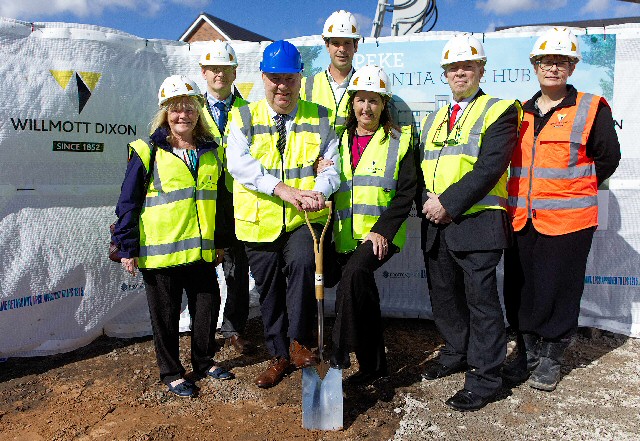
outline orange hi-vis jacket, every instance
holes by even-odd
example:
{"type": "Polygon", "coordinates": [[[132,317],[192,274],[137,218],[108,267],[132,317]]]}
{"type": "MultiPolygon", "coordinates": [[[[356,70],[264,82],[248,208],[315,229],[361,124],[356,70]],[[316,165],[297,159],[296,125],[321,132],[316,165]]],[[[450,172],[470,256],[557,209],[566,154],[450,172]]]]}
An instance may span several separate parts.
{"type": "Polygon", "coordinates": [[[576,105],[557,109],[536,137],[534,133],[534,117],[532,113],[525,112],[518,145],[512,157],[508,182],[508,212],[512,220],[514,231],[522,230],[530,217],[536,230],[542,234],[554,236],[575,232],[598,224],[597,187],[598,187],[594,160],[586,156],[586,146],[595,118],[599,103],[608,104],[604,98],[586,93],[578,92],[576,105]]]}

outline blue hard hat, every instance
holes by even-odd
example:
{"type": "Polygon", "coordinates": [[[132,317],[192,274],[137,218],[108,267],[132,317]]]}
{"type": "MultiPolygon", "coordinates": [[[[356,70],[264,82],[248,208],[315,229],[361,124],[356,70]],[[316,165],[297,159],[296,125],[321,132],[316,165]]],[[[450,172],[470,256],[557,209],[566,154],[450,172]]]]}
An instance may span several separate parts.
{"type": "Polygon", "coordinates": [[[283,40],[279,40],[268,45],[263,52],[263,58],[260,64],[260,70],[265,73],[298,73],[302,71],[303,65],[300,53],[295,45],[283,40]]]}

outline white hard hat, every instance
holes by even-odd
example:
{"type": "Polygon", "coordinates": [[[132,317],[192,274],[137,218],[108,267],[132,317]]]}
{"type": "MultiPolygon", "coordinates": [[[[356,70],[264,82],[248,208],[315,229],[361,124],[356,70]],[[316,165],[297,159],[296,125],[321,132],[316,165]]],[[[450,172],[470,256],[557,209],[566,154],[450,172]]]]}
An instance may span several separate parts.
{"type": "Polygon", "coordinates": [[[581,56],[577,37],[567,28],[552,28],[539,37],[535,43],[530,54],[530,59],[540,56],[547,55],[561,55],[573,58],[577,62],[581,60],[581,56]]]}
{"type": "Polygon", "coordinates": [[[442,52],[441,65],[443,68],[447,65],[461,61],[479,61],[486,62],[486,57],[482,43],[472,35],[466,34],[457,35],[450,39],[445,45],[442,52]]]}
{"type": "Polygon", "coordinates": [[[325,22],[323,29],[322,36],[325,40],[332,37],[343,38],[359,39],[360,36],[357,22],[353,14],[344,10],[340,10],[331,14],[325,22]]]}
{"type": "Polygon", "coordinates": [[[366,65],[356,71],[353,75],[347,89],[349,92],[353,92],[361,90],[375,92],[387,96],[392,96],[389,78],[382,68],[375,65],[366,65]]]}
{"type": "Polygon", "coordinates": [[[182,75],[173,75],[166,78],[163,82],[158,92],[158,102],[159,106],[163,105],[168,100],[175,97],[184,96],[192,96],[201,99],[201,94],[197,84],[187,77],[182,75]]]}
{"type": "Polygon", "coordinates": [[[200,66],[216,66],[221,65],[238,66],[237,59],[234,49],[226,42],[219,40],[217,40],[206,44],[203,52],[200,58],[200,66]]]}

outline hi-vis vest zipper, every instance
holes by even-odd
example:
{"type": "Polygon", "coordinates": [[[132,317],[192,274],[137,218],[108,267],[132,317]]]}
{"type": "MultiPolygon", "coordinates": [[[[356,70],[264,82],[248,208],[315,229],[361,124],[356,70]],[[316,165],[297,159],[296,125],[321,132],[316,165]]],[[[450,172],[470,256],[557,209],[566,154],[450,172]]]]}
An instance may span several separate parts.
{"type": "Polygon", "coordinates": [[[299,96],[303,100],[310,101],[323,106],[327,108],[331,111],[329,117],[331,124],[334,128],[338,137],[341,136],[345,128],[346,119],[348,115],[347,106],[348,97],[348,92],[344,93],[339,103],[337,102],[327,75],[329,74],[325,70],[311,77],[307,77],[303,78],[299,96]]]}
{"type": "MultiPolygon", "coordinates": [[[[472,171],[482,147],[483,136],[487,128],[493,123],[512,105],[517,105],[520,122],[522,117],[522,109],[520,103],[514,100],[503,100],[486,95],[481,95],[468,104],[464,112],[458,119],[452,131],[447,134],[447,125],[449,120],[448,107],[443,107],[427,116],[422,123],[420,151],[421,167],[427,190],[439,194],[443,193],[448,187],[456,183],[466,174],[472,171]]],[[[498,182],[484,198],[475,204],[463,214],[469,215],[488,209],[495,209],[506,210],[507,202],[507,171],[505,171],[498,182]]]]}
{"type": "MultiPolygon", "coordinates": [[[[235,123],[250,143],[250,150],[252,157],[261,163],[268,173],[280,179],[287,185],[303,190],[313,190],[315,183],[314,163],[319,156],[321,143],[329,136],[331,129],[327,109],[314,103],[299,100],[297,112],[287,139],[283,158],[276,147],[279,136],[269,112],[269,107],[265,99],[242,107],[233,109],[232,113],[235,123]]],[[[233,194],[236,235],[239,240],[254,242],[272,242],[284,231],[292,231],[305,223],[304,214],[279,198],[251,190],[234,181],[233,194]]],[[[328,209],[308,213],[311,222],[326,224],[328,209]]]]}
{"type": "MultiPolygon", "coordinates": [[[[216,151],[212,150],[200,156],[197,171],[197,183],[186,164],[174,154],[157,147],[152,176],[142,209],[139,222],[140,238],[140,252],[138,264],[140,268],[161,268],[187,264],[202,260],[209,262],[215,261],[215,250],[214,239],[217,187],[220,169],[216,151]]],[[[146,170],[150,167],[150,147],[145,141],[139,140],[130,143],[130,148],[136,152],[141,159],[146,170]]]]}
{"type": "Polygon", "coordinates": [[[509,201],[508,206],[514,230],[518,231],[523,228],[530,217],[535,228],[540,233],[554,236],[578,231],[598,224],[597,187],[597,180],[594,161],[586,155],[586,146],[595,118],[598,107],[601,102],[608,106],[603,97],[579,92],[575,106],[557,109],[536,138],[534,134],[534,115],[526,112],[520,136],[520,140],[512,159],[508,184],[509,201]]]}

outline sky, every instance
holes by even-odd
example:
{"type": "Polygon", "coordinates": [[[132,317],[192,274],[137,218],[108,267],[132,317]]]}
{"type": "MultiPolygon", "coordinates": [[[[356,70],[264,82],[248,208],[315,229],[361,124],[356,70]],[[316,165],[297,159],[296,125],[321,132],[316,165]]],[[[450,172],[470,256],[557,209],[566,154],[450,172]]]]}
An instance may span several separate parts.
{"type": "MultiPolygon", "coordinates": [[[[7,17],[29,22],[58,22],[91,24],[120,30],[143,38],[175,40],[179,39],[201,12],[205,12],[267,37],[272,40],[320,34],[325,20],[334,10],[345,9],[355,14],[361,28],[361,34],[367,38],[371,33],[371,26],[377,7],[377,0],[238,0],[225,2],[213,0],[0,0],[0,17],[7,17]]],[[[442,31],[490,32],[497,26],[535,24],[551,22],[640,16],[640,4],[617,0],[436,0],[438,19],[433,30],[442,31]]],[[[392,13],[387,13],[385,19],[386,30],[382,33],[389,36],[392,13]]],[[[400,4],[404,0],[390,0],[400,4]]]]}

